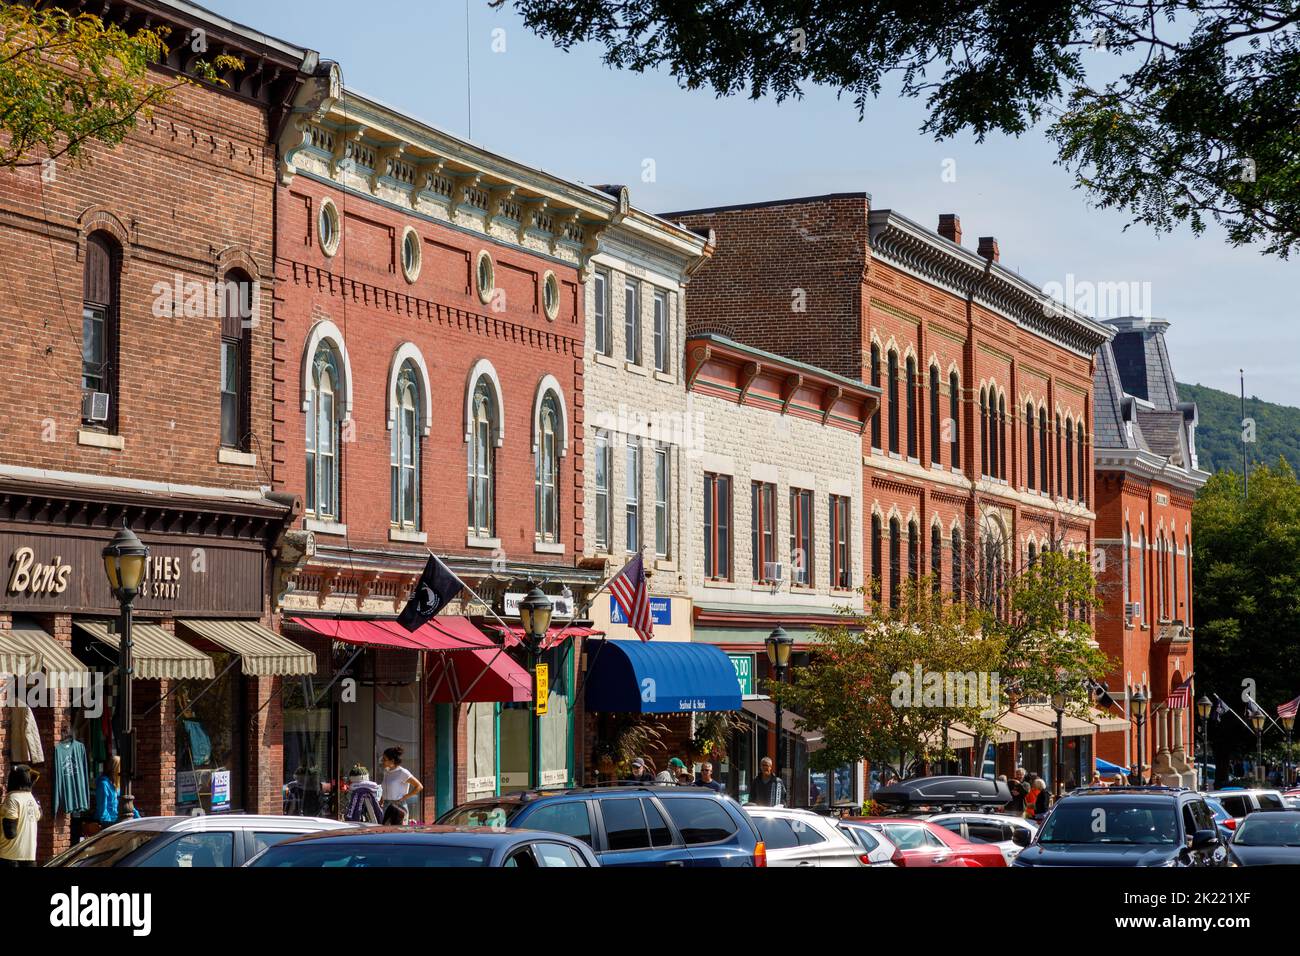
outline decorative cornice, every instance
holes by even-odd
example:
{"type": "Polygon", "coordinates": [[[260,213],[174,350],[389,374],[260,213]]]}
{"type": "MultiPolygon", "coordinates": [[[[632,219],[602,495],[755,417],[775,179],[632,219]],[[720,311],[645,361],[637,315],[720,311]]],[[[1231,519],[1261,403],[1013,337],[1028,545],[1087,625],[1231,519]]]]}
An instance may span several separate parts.
{"type": "Polygon", "coordinates": [[[1173,464],[1165,457],[1138,449],[1099,448],[1094,450],[1094,469],[1100,479],[1103,471],[1118,471],[1148,481],[1158,481],[1180,490],[1193,493],[1203,486],[1210,477],[1209,473],[1199,470],[1189,470],[1173,464]]]}

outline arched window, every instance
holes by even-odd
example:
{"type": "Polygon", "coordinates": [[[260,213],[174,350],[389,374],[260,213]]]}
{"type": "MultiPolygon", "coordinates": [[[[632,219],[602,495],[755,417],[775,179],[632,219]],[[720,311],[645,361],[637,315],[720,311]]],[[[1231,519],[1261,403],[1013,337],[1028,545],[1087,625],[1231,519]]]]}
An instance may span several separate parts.
{"type": "Polygon", "coordinates": [[[1049,492],[1048,420],[1045,407],[1039,409],[1039,491],[1046,496],[1049,492]]]}
{"type": "Polygon", "coordinates": [[[900,523],[897,518],[891,518],[889,526],[890,532],[890,560],[889,603],[891,608],[899,608],[901,592],[901,533],[900,523]]]}
{"type": "Polygon", "coordinates": [[[242,270],[232,270],[226,274],[222,290],[221,389],[221,445],[246,452],[250,448],[251,416],[250,332],[255,320],[253,282],[242,270]]]}
{"type": "Polygon", "coordinates": [[[893,454],[899,454],[899,414],[898,375],[899,371],[897,354],[891,350],[888,354],[887,363],[889,415],[888,427],[889,431],[889,452],[893,454]]]}
{"type": "Polygon", "coordinates": [[[962,537],[960,529],[954,526],[951,536],[951,568],[952,590],[954,599],[962,600],[964,591],[962,537]]]}
{"type": "Polygon", "coordinates": [[[1139,599],[1140,609],[1139,620],[1145,624],[1148,614],[1146,584],[1147,539],[1144,530],[1140,530],[1139,541],[1138,575],[1139,583],[1139,599]]]}
{"type": "Polygon", "coordinates": [[[1082,421],[1076,422],[1078,470],[1078,502],[1087,505],[1086,474],[1087,476],[1085,432],[1082,421]]]}
{"type": "Polygon", "coordinates": [[[1131,601],[1130,568],[1130,560],[1131,538],[1129,530],[1125,525],[1122,539],[1121,572],[1123,603],[1126,607],[1131,601]]]}
{"type": "Polygon", "coordinates": [[[1055,495],[1059,498],[1062,493],[1062,469],[1061,465],[1062,459],[1061,452],[1062,438],[1061,417],[1058,413],[1055,417],[1055,454],[1056,470],[1055,495]]]}
{"type": "Polygon", "coordinates": [[[1036,445],[1034,433],[1034,426],[1035,418],[1032,403],[1027,403],[1025,413],[1026,481],[1026,489],[1032,491],[1035,486],[1035,453],[1036,445]]]}
{"type": "Polygon", "coordinates": [[[1008,433],[1005,395],[1000,395],[998,411],[999,418],[998,439],[998,477],[1005,481],[1008,475],[1007,460],[1008,433]]]}
{"type": "Polygon", "coordinates": [[[1072,423],[1067,419],[1065,425],[1065,459],[1066,481],[1066,496],[1067,500],[1075,499],[1074,488],[1074,434],[1072,423]]]}
{"type": "Polygon", "coordinates": [[[913,584],[919,580],[920,574],[920,549],[921,545],[919,531],[916,521],[909,521],[908,530],[908,574],[909,582],[913,584]]]}
{"type": "Polygon", "coordinates": [[[990,433],[988,415],[988,404],[986,390],[980,389],[980,410],[981,474],[986,477],[990,475],[990,458],[989,454],[990,440],[990,433]]]}
{"type": "Polygon", "coordinates": [[[932,526],[931,541],[930,572],[932,576],[932,584],[934,593],[938,595],[942,593],[942,563],[943,559],[942,532],[939,525],[932,526]]]}
{"type": "Polygon", "coordinates": [[[938,366],[930,366],[930,463],[934,465],[941,465],[941,437],[940,378],[938,366]]]}
{"type": "Polygon", "coordinates": [[[953,468],[961,468],[960,447],[960,387],[958,373],[954,370],[949,376],[949,386],[950,392],[949,399],[951,436],[950,437],[950,463],[953,468]]]}
{"type": "Polygon", "coordinates": [[[475,384],[471,405],[469,440],[467,444],[467,490],[469,534],[479,537],[495,538],[495,440],[499,411],[491,384],[486,376],[480,376],[475,384]]]}
{"type": "Polygon", "coordinates": [[[1192,627],[1192,590],[1191,559],[1190,536],[1185,536],[1184,571],[1184,578],[1185,608],[1183,618],[1185,626],[1192,627]]]}
{"type": "Polygon", "coordinates": [[[340,408],[343,404],[342,386],[338,354],[329,342],[323,341],[318,344],[312,360],[306,406],[306,511],[320,521],[339,521],[340,464],[338,455],[340,408]]]}
{"type": "Polygon", "coordinates": [[[1036,564],[1037,556],[1036,543],[1031,539],[1028,544],[1028,565],[1031,567],[1036,564]]]}
{"type": "Polygon", "coordinates": [[[548,392],[543,399],[539,414],[535,461],[535,536],[537,541],[553,543],[558,541],[559,527],[559,491],[558,486],[560,434],[562,426],[557,400],[553,392],[548,392]]]}
{"type": "Polygon", "coordinates": [[[882,524],[880,514],[873,514],[871,520],[871,558],[872,564],[871,571],[876,599],[880,598],[880,591],[882,584],[883,567],[882,552],[882,524]]]}
{"type": "MultiPolygon", "coordinates": [[[[880,347],[873,341],[870,352],[870,384],[878,389],[881,384],[880,347]]],[[[881,410],[878,403],[876,410],[871,419],[871,442],[872,448],[878,450],[882,449],[881,440],[881,410]]]]}
{"type": "Polygon", "coordinates": [[[419,416],[421,407],[418,374],[412,362],[404,362],[397,378],[390,455],[391,477],[391,506],[390,521],[395,528],[419,528],[421,488],[420,476],[422,423],[419,416]]]}
{"type": "Polygon", "coordinates": [[[916,407],[917,383],[916,363],[914,358],[908,357],[906,361],[906,398],[905,402],[906,422],[907,456],[911,460],[919,457],[917,428],[918,424],[918,419],[916,407]]]}
{"type": "Polygon", "coordinates": [[[1171,533],[1169,540],[1170,544],[1171,562],[1170,574],[1171,586],[1171,618],[1177,618],[1179,613],[1179,582],[1177,544],[1176,536],[1171,533]]]}
{"type": "Polygon", "coordinates": [[[82,421],[115,432],[117,424],[118,378],[117,369],[121,250],[116,241],[106,232],[94,232],[87,238],[84,253],[83,279],[82,380],[83,395],[103,397],[83,398],[82,421]]]}

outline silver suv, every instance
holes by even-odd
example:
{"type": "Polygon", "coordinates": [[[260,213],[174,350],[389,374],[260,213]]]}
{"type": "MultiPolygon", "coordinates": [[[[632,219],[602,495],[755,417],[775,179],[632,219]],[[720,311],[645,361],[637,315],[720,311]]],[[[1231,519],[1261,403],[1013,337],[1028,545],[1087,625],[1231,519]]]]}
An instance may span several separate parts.
{"type": "Polygon", "coordinates": [[[1287,804],[1279,790],[1271,789],[1230,789],[1210,792],[1204,795],[1218,801],[1237,823],[1256,810],[1278,810],[1287,808],[1287,804]]]}

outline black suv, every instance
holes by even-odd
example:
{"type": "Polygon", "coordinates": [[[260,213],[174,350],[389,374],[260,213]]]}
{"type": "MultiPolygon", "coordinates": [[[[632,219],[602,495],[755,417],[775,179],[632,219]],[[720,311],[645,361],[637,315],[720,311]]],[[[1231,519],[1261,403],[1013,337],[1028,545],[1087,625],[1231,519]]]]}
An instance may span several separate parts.
{"type": "Polygon", "coordinates": [[[766,851],[754,823],[733,799],[706,788],[663,786],[614,786],[557,791],[521,792],[467,802],[441,816],[440,825],[503,827],[556,832],[580,839],[592,848],[602,866],[695,867],[741,867],[766,866],[766,851]]]}
{"type": "Polygon", "coordinates": [[[1060,799],[1032,839],[1013,862],[1013,866],[1181,867],[1230,865],[1227,851],[1221,842],[1213,816],[1200,793],[1186,789],[1150,786],[1143,787],[1087,788],[1076,789],[1060,799]]]}

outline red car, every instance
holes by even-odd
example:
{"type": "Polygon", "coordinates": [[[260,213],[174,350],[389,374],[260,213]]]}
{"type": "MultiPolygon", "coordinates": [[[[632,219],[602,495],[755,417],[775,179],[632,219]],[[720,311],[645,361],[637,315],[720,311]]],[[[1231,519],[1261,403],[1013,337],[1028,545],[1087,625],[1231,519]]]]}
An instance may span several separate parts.
{"type": "Polygon", "coordinates": [[[1006,867],[1002,851],[995,845],[974,843],[943,827],[926,821],[907,817],[858,817],[841,820],[842,825],[867,827],[880,830],[898,849],[892,860],[900,867],[1006,867]]]}

